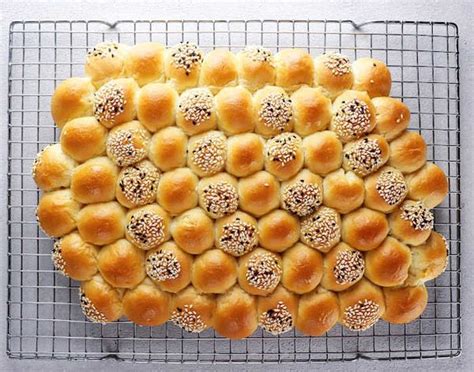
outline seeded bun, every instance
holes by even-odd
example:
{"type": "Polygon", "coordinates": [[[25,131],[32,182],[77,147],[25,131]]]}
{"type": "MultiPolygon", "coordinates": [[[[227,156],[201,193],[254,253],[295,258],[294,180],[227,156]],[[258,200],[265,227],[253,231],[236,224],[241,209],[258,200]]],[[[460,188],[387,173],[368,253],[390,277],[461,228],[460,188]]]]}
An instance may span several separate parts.
{"type": "Polygon", "coordinates": [[[224,134],[218,131],[211,131],[191,137],[188,144],[188,152],[187,167],[200,177],[209,177],[224,170],[227,150],[226,145],[227,140],[224,134]]]}
{"type": "Polygon", "coordinates": [[[201,71],[199,81],[199,85],[208,87],[214,94],[217,94],[219,90],[225,87],[233,86],[237,85],[238,80],[237,61],[235,55],[230,51],[223,49],[215,49],[205,55],[201,68],[201,71]]]}
{"type": "Polygon", "coordinates": [[[351,63],[348,57],[334,52],[326,53],[319,56],[314,59],[315,73],[314,77],[316,85],[322,88],[331,99],[335,98],[345,90],[351,88],[353,84],[353,76],[351,63]]]}
{"type": "Polygon", "coordinates": [[[363,58],[360,58],[353,62],[352,67],[354,79],[353,89],[367,92],[370,97],[388,96],[390,93],[392,80],[390,71],[383,61],[367,57],[363,58]]]}
{"type": "Polygon", "coordinates": [[[253,99],[251,93],[246,89],[240,86],[235,87],[230,87],[224,88],[215,96],[216,110],[219,129],[228,135],[236,134],[253,131],[255,118],[253,106],[253,99]]]}
{"type": "Polygon", "coordinates": [[[406,131],[390,143],[390,157],[388,163],[388,165],[398,169],[404,174],[413,172],[419,169],[426,163],[427,149],[425,141],[421,135],[413,131],[406,131]]]}
{"type": "Polygon", "coordinates": [[[198,292],[205,293],[224,293],[230,289],[235,284],[237,277],[237,261],[231,256],[218,249],[211,249],[198,256],[194,261],[191,278],[192,283],[198,292]]]}
{"type": "Polygon", "coordinates": [[[183,42],[166,49],[165,54],[164,66],[167,83],[180,92],[197,86],[202,63],[202,53],[195,43],[183,42]]]}
{"type": "Polygon", "coordinates": [[[337,295],[330,291],[326,291],[320,287],[315,291],[305,294],[300,297],[298,311],[295,326],[297,330],[308,336],[321,336],[335,326],[339,318],[339,307],[337,295]]]}
{"type": "Polygon", "coordinates": [[[278,207],[280,203],[280,185],[276,178],[268,172],[260,171],[250,176],[240,179],[238,184],[239,198],[239,205],[241,209],[257,217],[261,216],[278,207]]]}
{"type": "Polygon", "coordinates": [[[406,244],[416,246],[423,244],[427,240],[431,233],[433,226],[433,222],[434,218],[433,214],[423,203],[410,200],[406,200],[393,212],[389,216],[390,229],[391,235],[400,241],[406,244]]]}
{"type": "Polygon", "coordinates": [[[159,205],[163,207],[166,211],[172,215],[177,215],[198,205],[198,196],[196,190],[198,179],[196,175],[190,170],[186,168],[179,168],[163,174],[160,180],[157,191],[157,200],[159,205]]]}
{"type": "Polygon", "coordinates": [[[233,213],[237,210],[239,202],[238,191],[238,184],[236,179],[232,176],[226,173],[220,173],[213,176],[200,179],[197,189],[199,200],[199,205],[212,219],[220,218],[233,213]]]}
{"type": "Polygon", "coordinates": [[[275,62],[276,80],[275,79],[276,85],[283,87],[286,90],[291,92],[296,90],[303,85],[313,86],[314,68],[314,64],[310,55],[304,49],[284,49],[275,55],[274,62],[275,62]]]}
{"type": "Polygon", "coordinates": [[[408,127],[410,120],[410,112],[408,107],[402,102],[391,97],[374,97],[372,101],[376,111],[376,125],[374,129],[374,133],[382,135],[387,141],[391,141],[397,137],[408,127]]]}
{"type": "Polygon", "coordinates": [[[268,49],[258,46],[247,46],[237,53],[237,65],[240,85],[248,89],[253,92],[267,85],[273,85],[275,80],[275,73],[273,53],[268,49]]]}
{"type": "Polygon", "coordinates": [[[239,211],[237,211],[231,215],[218,219],[215,224],[215,246],[227,253],[235,257],[239,257],[251,251],[257,247],[258,243],[258,229],[256,219],[246,213],[239,211]]]}
{"type": "Polygon", "coordinates": [[[170,85],[162,83],[150,83],[141,88],[137,95],[137,115],[138,119],[145,128],[151,132],[155,132],[162,128],[172,125],[175,121],[175,112],[178,99],[178,94],[170,85]]]}
{"type": "Polygon", "coordinates": [[[332,112],[331,101],[322,93],[321,89],[303,86],[292,94],[291,97],[295,119],[294,130],[299,136],[307,136],[313,133],[324,130],[328,127],[331,120],[332,112]]]}
{"type": "Polygon", "coordinates": [[[176,294],[173,298],[171,318],[170,319],[174,324],[188,332],[199,333],[209,328],[212,324],[212,319],[216,306],[215,295],[199,294],[192,285],[188,287],[176,294]]]}
{"type": "Polygon", "coordinates": [[[279,209],[277,209],[260,218],[258,222],[258,234],[260,246],[274,252],[281,252],[294,245],[299,239],[300,232],[299,219],[286,211],[279,209]]]}
{"type": "Polygon", "coordinates": [[[380,135],[373,134],[368,136],[347,144],[344,146],[343,167],[346,171],[352,171],[360,177],[364,177],[376,171],[388,161],[390,152],[388,142],[380,135]]]}
{"type": "Polygon", "coordinates": [[[301,220],[300,227],[300,241],[314,249],[316,249],[323,253],[326,253],[340,241],[341,235],[341,219],[339,213],[333,209],[323,206],[321,206],[317,211],[301,220]]]}
{"type": "Polygon", "coordinates": [[[143,43],[139,43],[130,48],[125,59],[124,67],[125,69],[125,75],[134,78],[141,87],[148,83],[155,81],[164,81],[164,55],[165,47],[161,44],[154,42],[145,42],[143,43]]]}
{"type": "Polygon", "coordinates": [[[245,133],[232,136],[228,138],[227,143],[226,165],[225,167],[227,172],[237,177],[245,177],[253,174],[263,169],[264,165],[264,141],[259,135],[252,133],[245,133]]]}
{"type": "Polygon", "coordinates": [[[210,130],[215,129],[217,124],[214,96],[209,89],[205,87],[188,89],[179,96],[176,114],[176,125],[182,129],[187,135],[195,135],[210,130]]]}
{"type": "Polygon", "coordinates": [[[429,162],[426,165],[414,173],[407,175],[406,179],[408,186],[408,198],[421,201],[429,208],[433,208],[442,203],[449,191],[449,187],[448,180],[444,171],[436,164],[429,162]]]}
{"type": "Polygon", "coordinates": [[[266,297],[258,297],[257,307],[258,321],[259,326],[265,331],[273,335],[279,335],[287,332],[293,329],[298,310],[298,298],[295,294],[290,292],[282,286],[280,284],[272,294],[266,297]]]}
{"type": "Polygon", "coordinates": [[[302,140],[296,133],[283,133],[268,140],[265,146],[265,170],[277,177],[279,180],[287,180],[293,176],[303,167],[304,161],[304,153],[302,147],[302,140]]]}
{"type": "Polygon", "coordinates": [[[323,181],[323,204],[334,209],[340,213],[347,213],[358,208],[363,204],[365,191],[364,188],[364,181],[353,172],[345,172],[342,168],[327,175],[323,181]]]}
{"type": "Polygon", "coordinates": [[[176,244],[184,251],[191,254],[200,254],[213,246],[214,240],[214,227],[212,219],[200,208],[195,208],[184,212],[172,220],[171,233],[176,244]]]}
{"type": "Polygon", "coordinates": [[[99,87],[108,81],[122,76],[124,69],[124,64],[129,48],[128,46],[110,41],[106,41],[98,44],[92,49],[88,51],[85,63],[85,74],[90,77],[95,86],[99,87]]]}
{"type": "Polygon", "coordinates": [[[390,213],[404,200],[408,192],[408,188],[403,174],[396,168],[386,166],[375,172],[364,179],[365,189],[365,206],[372,209],[385,213],[390,213]]]}
{"type": "Polygon", "coordinates": [[[413,287],[391,288],[383,288],[383,290],[386,306],[386,310],[382,317],[382,319],[388,322],[398,324],[404,324],[412,322],[420,316],[426,308],[428,300],[428,293],[426,287],[423,285],[413,287]]]}
{"type": "Polygon", "coordinates": [[[322,178],[306,169],[304,169],[295,176],[281,185],[281,208],[299,217],[303,217],[313,213],[318,209],[322,202],[323,195],[322,188],[322,178]]]}
{"type": "Polygon", "coordinates": [[[304,138],[302,145],[304,153],[305,165],[309,170],[316,174],[325,175],[340,168],[342,163],[343,153],[343,146],[335,133],[331,131],[324,131],[315,133],[304,138]]]}

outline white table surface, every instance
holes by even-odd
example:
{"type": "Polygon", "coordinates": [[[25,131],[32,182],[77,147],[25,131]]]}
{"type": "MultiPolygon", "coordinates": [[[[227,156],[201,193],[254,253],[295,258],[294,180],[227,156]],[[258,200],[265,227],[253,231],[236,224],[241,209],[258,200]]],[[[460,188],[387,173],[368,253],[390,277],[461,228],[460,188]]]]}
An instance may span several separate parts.
{"type": "MultiPolygon", "coordinates": [[[[207,370],[223,370],[226,366],[190,366],[123,363],[111,360],[99,362],[85,362],[22,360],[10,360],[6,355],[6,314],[7,272],[6,251],[7,247],[6,212],[6,194],[7,152],[7,83],[8,27],[12,20],[52,20],[101,19],[112,22],[121,19],[262,19],[351,19],[357,23],[372,20],[407,20],[450,21],[458,24],[460,36],[461,125],[462,189],[462,273],[461,278],[463,351],[461,356],[455,359],[412,361],[394,361],[390,362],[374,361],[335,362],[327,364],[267,366],[253,365],[247,368],[256,371],[267,369],[304,371],[323,368],[336,371],[401,370],[474,370],[474,364],[474,284],[474,271],[470,266],[474,261],[474,249],[471,245],[474,240],[474,200],[470,189],[474,179],[474,144],[474,101],[472,91],[474,87],[474,46],[472,32],[472,22],[474,18],[474,1],[442,0],[426,1],[416,0],[377,0],[341,1],[331,0],[307,2],[293,1],[276,1],[220,2],[186,0],[182,1],[144,1],[96,0],[68,1],[50,0],[28,1],[0,0],[0,189],[0,317],[0,371],[46,370],[50,371],[98,369],[102,371],[123,370],[207,370]]],[[[238,365],[227,369],[245,370],[245,366],[238,365]]]]}

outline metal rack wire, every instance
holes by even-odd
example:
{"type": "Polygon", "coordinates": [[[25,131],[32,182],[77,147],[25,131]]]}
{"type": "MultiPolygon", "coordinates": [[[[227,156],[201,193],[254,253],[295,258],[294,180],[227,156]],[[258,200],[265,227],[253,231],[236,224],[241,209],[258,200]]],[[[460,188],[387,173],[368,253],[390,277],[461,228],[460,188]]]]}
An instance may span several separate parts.
{"type": "Polygon", "coordinates": [[[190,363],[251,362],[302,362],[351,360],[359,358],[384,360],[453,357],[461,352],[460,304],[460,146],[458,38],[457,25],[450,23],[380,21],[358,24],[348,21],[205,21],[122,21],[111,24],[99,21],[29,21],[12,23],[10,28],[8,122],[9,130],[8,147],[8,305],[7,354],[13,358],[96,359],[113,358],[122,360],[190,363]],[[448,267],[445,273],[429,285],[429,304],[421,319],[407,325],[391,325],[380,321],[373,329],[360,333],[350,332],[338,326],[322,337],[308,337],[292,332],[276,337],[258,331],[245,341],[231,341],[220,337],[210,330],[199,335],[189,334],[170,324],[154,328],[142,327],[123,321],[104,326],[87,322],[79,309],[76,284],[55,272],[49,258],[52,241],[41,233],[37,226],[34,212],[40,194],[30,176],[31,164],[37,152],[46,145],[56,140],[58,133],[50,117],[49,101],[56,84],[68,77],[83,74],[82,67],[86,50],[102,40],[115,40],[130,44],[152,40],[171,45],[185,39],[196,42],[206,51],[215,47],[225,47],[235,51],[248,44],[264,45],[274,50],[292,46],[305,48],[315,56],[329,49],[339,51],[353,58],[370,55],[386,61],[393,74],[392,96],[401,98],[412,110],[411,128],[422,133],[429,146],[428,156],[444,169],[449,178],[450,192],[445,202],[436,209],[436,229],[447,237],[450,249],[448,267]]]}

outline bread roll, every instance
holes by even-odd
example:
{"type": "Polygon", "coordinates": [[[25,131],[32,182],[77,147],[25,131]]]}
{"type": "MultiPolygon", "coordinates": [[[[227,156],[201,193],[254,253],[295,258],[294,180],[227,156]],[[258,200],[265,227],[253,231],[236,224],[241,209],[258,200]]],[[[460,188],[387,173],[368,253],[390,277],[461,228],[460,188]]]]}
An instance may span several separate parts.
{"type": "Polygon", "coordinates": [[[60,190],[49,192],[42,195],[38,203],[36,214],[40,228],[50,237],[60,237],[70,232],[76,228],[76,222],[78,222],[78,215],[80,212],[81,205],[73,199],[73,195],[69,189],[60,190]]]}
{"type": "Polygon", "coordinates": [[[314,74],[314,64],[310,54],[302,49],[283,49],[275,55],[274,59],[276,76],[276,85],[283,87],[286,91],[294,91],[303,85],[312,86],[314,74]]]}
{"type": "Polygon", "coordinates": [[[342,221],[342,240],[354,248],[364,251],[372,250],[379,246],[384,240],[388,234],[389,230],[389,224],[386,217],[383,213],[366,208],[361,208],[343,216],[342,221]]]}
{"type": "Polygon", "coordinates": [[[275,81],[275,70],[273,53],[268,49],[258,46],[247,46],[237,54],[237,65],[239,76],[239,84],[253,92],[267,85],[273,85],[275,81]]]}
{"type": "Polygon", "coordinates": [[[400,324],[410,323],[419,317],[425,310],[428,300],[428,293],[426,287],[423,285],[413,287],[391,288],[384,288],[383,291],[385,299],[386,309],[381,319],[391,323],[400,324]]]}
{"type": "Polygon", "coordinates": [[[175,90],[170,85],[162,83],[150,83],[141,88],[137,95],[137,115],[138,119],[145,128],[151,132],[155,132],[162,128],[172,125],[175,121],[176,107],[179,96],[175,90]]]}
{"type": "Polygon", "coordinates": [[[374,128],[376,124],[376,115],[375,108],[369,96],[366,92],[362,92],[354,90],[346,90],[333,101],[333,117],[329,128],[334,131],[342,142],[345,143],[358,139],[370,133],[374,128]]]}
{"type": "Polygon", "coordinates": [[[302,147],[304,152],[305,166],[314,173],[324,175],[340,168],[342,163],[343,146],[334,132],[330,131],[321,131],[308,136],[303,139],[302,147]]]}
{"type": "Polygon", "coordinates": [[[264,142],[259,135],[252,133],[245,133],[229,137],[227,143],[226,165],[225,167],[227,172],[237,177],[246,177],[264,168],[264,142]]]}
{"type": "Polygon", "coordinates": [[[61,146],[64,152],[77,161],[82,162],[96,156],[102,155],[105,153],[106,145],[107,129],[103,126],[92,116],[85,116],[87,117],[76,118],[66,123],[61,132],[60,139],[61,146]]]}
{"type": "Polygon", "coordinates": [[[257,217],[261,216],[278,207],[280,200],[280,185],[276,178],[271,174],[264,171],[260,171],[250,176],[240,179],[238,187],[239,195],[239,204],[241,209],[257,217]]]}
{"type": "Polygon", "coordinates": [[[235,257],[239,257],[251,251],[257,247],[258,243],[258,231],[256,219],[240,210],[231,215],[221,218],[216,221],[215,228],[216,231],[215,246],[227,253],[235,257]]]}
{"type": "Polygon", "coordinates": [[[85,63],[85,74],[90,77],[94,84],[98,87],[110,80],[122,76],[124,68],[124,63],[128,53],[129,47],[123,44],[110,41],[106,41],[99,43],[92,49],[88,51],[85,63]]]}
{"type": "Polygon", "coordinates": [[[147,155],[150,138],[149,132],[137,121],[132,121],[127,123],[114,127],[110,132],[106,142],[106,149],[108,157],[118,165],[118,166],[123,167],[134,164],[144,159],[147,155]]]}
{"type": "Polygon", "coordinates": [[[433,213],[420,201],[405,200],[394,212],[392,212],[389,216],[391,235],[406,244],[415,246],[423,244],[429,237],[433,228],[434,220],[433,213]]]}
{"type": "Polygon", "coordinates": [[[223,88],[216,96],[215,99],[218,126],[220,130],[229,135],[253,131],[255,115],[254,116],[253,99],[251,93],[246,89],[240,86],[223,88]]]}
{"type": "Polygon", "coordinates": [[[164,171],[168,171],[175,168],[184,167],[186,163],[186,155],[188,139],[184,132],[179,128],[173,126],[171,127],[167,127],[160,130],[151,137],[148,154],[149,159],[155,164],[155,166],[164,171]]]}
{"type": "Polygon", "coordinates": [[[118,288],[134,288],[146,277],[145,268],[145,256],[144,251],[136,247],[124,239],[120,239],[112,244],[102,247],[99,252],[97,261],[99,270],[104,279],[111,285],[118,288]]]}
{"type": "Polygon", "coordinates": [[[216,303],[214,295],[199,294],[192,286],[189,286],[175,295],[173,299],[172,311],[170,320],[177,326],[188,332],[199,333],[209,328],[212,324],[212,318],[215,311],[216,303]]]}
{"type": "Polygon", "coordinates": [[[216,131],[210,131],[199,135],[191,137],[188,144],[188,155],[187,164],[190,169],[200,177],[206,177],[211,176],[223,170],[225,165],[226,155],[226,138],[222,132],[216,131]]]}
{"type": "Polygon", "coordinates": [[[98,157],[88,160],[74,169],[71,180],[71,191],[75,200],[84,204],[113,201],[115,197],[115,191],[119,170],[117,166],[108,158],[104,157],[98,157]]]}
{"type": "Polygon", "coordinates": [[[125,60],[124,67],[126,76],[134,78],[140,86],[142,86],[153,81],[164,81],[164,54],[165,48],[162,44],[154,42],[145,42],[143,43],[137,43],[129,49],[125,60]]]}
{"type": "Polygon", "coordinates": [[[293,107],[294,119],[294,131],[302,137],[307,136],[318,131],[325,130],[329,125],[332,115],[332,109],[331,102],[321,91],[321,89],[303,86],[291,95],[291,99],[293,107]]]}
{"type": "Polygon", "coordinates": [[[198,292],[207,293],[224,293],[230,289],[235,284],[237,277],[237,264],[235,259],[231,256],[218,249],[211,249],[196,257],[192,269],[191,280],[193,285],[198,292]]]}
{"type": "Polygon", "coordinates": [[[262,247],[274,252],[281,252],[292,246],[299,240],[300,230],[300,226],[299,219],[285,211],[279,209],[271,212],[259,219],[258,224],[258,232],[259,242],[262,247]]]}
{"type": "Polygon", "coordinates": [[[382,61],[372,58],[366,57],[364,58],[360,58],[353,62],[352,66],[354,81],[352,89],[363,91],[366,91],[371,97],[388,96],[390,93],[392,80],[389,68],[382,61]]]}
{"type": "Polygon", "coordinates": [[[265,137],[269,137],[274,136],[283,132],[287,132],[292,130],[294,122],[294,118],[291,100],[283,88],[275,86],[267,86],[257,91],[254,95],[254,106],[256,118],[255,121],[255,132],[265,137]]]}
{"type": "Polygon", "coordinates": [[[166,211],[172,215],[177,215],[198,205],[198,196],[196,190],[198,182],[198,177],[190,170],[186,168],[179,168],[163,174],[158,185],[157,194],[157,200],[159,205],[163,207],[166,211]]]}
{"type": "Polygon", "coordinates": [[[250,294],[254,295],[265,296],[273,292],[280,282],[282,273],[282,262],[279,255],[260,248],[254,250],[239,258],[238,275],[238,281],[241,288],[250,294]]]}
{"type": "Polygon", "coordinates": [[[302,148],[302,141],[300,137],[293,133],[283,133],[268,140],[265,146],[265,169],[272,174],[281,180],[287,180],[293,176],[303,167],[304,161],[304,154],[302,148]]]}
{"type": "Polygon", "coordinates": [[[364,201],[364,195],[365,193],[363,180],[354,173],[352,172],[345,172],[342,168],[326,176],[323,181],[323,204],[336,210],[340,213],[344,214],[356,209],[362,205],[364,201]]]}
{"type": "Polygon", "coordinates": [[[77,232],[73,232],[57,240],[54,244],[52,251],[52,260],[56,269],[66,276],[76,280],[82,281],[89,280],[97,273],[97,258],[98,250],[96,246],[84,242],[77,232]]]}
{"type": "Polygon", "coordinates": [[[319,287],[316,291],[305,294],[300,297],[298,311],[295,326],[297,330],[308,336],[320,336],[332,329],[339,319],[339,307],[337,295],[330,291],[326,291],[319,287]]]}
{"type": "Polygon", "coordinates": [[[389,155],[389,146],[387,141],[382,136],[373,134],[368,136],[347,144],[344,147],[343,168],[347,171],[352,171],[362,178],[376,171],[388,161],[389,155]]]}
{"type": "Polygon", "coordinates": [[[122,316],[123,312],[121,295],[119,290],[111,286],[104,280],[100,274],[96,274],[92,279],[81,283],[79,290],[80,303],[81,309],[86,318],[91,322],[104,324],[118,320],[122,316]]]}
{"type": "Polygon", "coordinates": [[[376,125],[374,129],[374,133],[382,135],[387,141],[391,141],[400,135],[408,127],[410,120],[410,110],[404,103],[391,97],[374,97],[372,101],[375,108],[376,116],[376,125]]]}
{"type": "Polygon", "coordinates": [[[231,339],[242,339],[251,335],[257,329],[257,319],[256,302],[254,297],[246,293],[238,286],[234,286],[230,291],[217,297],[216,303],[216,307],[213,318],[213,325],[216,331],[222,336],[231,339]]]}
{"type": "Polygon", "coordinates": [[[406,198],[408,191],[408,187],[402,173],[398,169],[386,166],[375,172],[364,179],[365,189],[365,206],[372,209],[385,213],[391,212],[406,198]]]}
{"type": "Polygon", "coordinates": [[[157,288],[149,279],[146,279],[136,287],[126,291],[123,297],[123,304],[124,314],[128,319],[137,324],[143,326],[157,326],[166,322],[170,318],[171,296],[157,288]]]}
{"type": "Polygon", "coordinates": [[[408,188],[408,198],[415,200],[421,200],[429,208],[433,208],[442,203],[449,191],[448,179],[443,169],[433,163],[429,162],[416,172],[408,175],[406,177],[408,188]]]}
{"type": "Polygon", "coordinates": [[[111,128],[117,125],[131,121],[136,118],[136,111],[135,102],[139,87],[135,80],[130,78],[121,78],[123,79],[112,80],[100,87],[94,95],[94,115],[99,122],[107,128],[111,128]]]}
{"type": "Polygon", "coordinates": [[[93,106],[95,89],[90,79],[86,78],[73,77],[62,81],[56,88],[51,99],[51,114],[54,122],[60,129],[69,121],[76,118],[93,115],[94,110],[93,106]]]}
{"type": "Polygon", "coordinates": [[[104,245],[109,244],[124,236],[126,220],[124,209],[117,202],[113,201],[113,202],[90,204],[81,209],[78,215],[77,222],[77,227],[82,238],[86,242],[98,245],[104,245]]]}
{"type": "Polygon", "coordinates": [[[324,289],[340,292],[356,284],[358,281],[362,279],[366,267],[363,254],[342,241],[324,256],[324,261],[323,276],[321,281],[321,285],[324,289]]]}
{"type": "Polygon", "coordinates": [[[202,63],[202,53],[196,44],[188,42],[183,42],[169,48],[165,52],[165,59],[164,61],[165,75],[168,81],[167,82],[179,92],[197,86],[202,63]]]}
{"type": "Polygon", "coordinates": [[[116,198],[119,203],[128,208],[132,208],[155,202],[156,197],[156,192],[158,188],[158,183],[160,179],[160,173],[149,160],[144,160],[140,162],[121,169],[116,186],[116,198]]]}
{"type": "Polygon", "coordinates": [[[365,257],[366,263],[366,267],[365,276],[375,284],[385,287],[393,287],[402,285],[408,276],[408,270],[411,264],[411,251],[406,245],[391,237],[387,237],[381,245],[375,249],[366,253],[365,257]]]}
{"type": "Polygon", "coordinates": [[[323,193],[322,190],[322,178],[312,173],[306,169],[304,169],[291,179],[288,181],[282,183],[281,192],[281,207],[286,210],[300,217],[306,216],[315,212],[322,202],[323,193]]]}
{"type": "Polygon", "coordinates": [[[324,253],[326,253],[340,241],[341,235],[341,222],[340,215],[333,209],[322,206],[314,213],[306,217],[301,220],[300,236],[300,240],[305,244],[324,253]]]}
{"type": "Polygon", "coordinates": [[[357,284],[343,292],[339,293],[340,317],[340,323],[346,327],[353,331],[365,331],[375,324],[385,312],[385,304],[382,290],[366,279],[362,279],[357,284]]]}
{"type": "Polygon", "coordinates": [[[223,88],[237,85],[238,81],[237,61],[235,55],[230,51],[223,49],[215,49],[205,55],[202,63],[199,81],[199,85],[207,87],[216,95],[222,87],[223,88]]]}
{"type": "Polygon", "coordinates": [[[56,189],[69,187],[74,168],[77,164],[74,160],[64,153],[60,144],[53,144],[45,147],[37,154],[32,166],[32,177],[39,188],[44,191],[52,191],[56,189]]]}
{"type": "Polygon", "coordinates": [[[188,286],[191,281],[191,271],[193,263],[193,257],[180,249],[174,242],[166,242],[158,247],[147,252],[146,257],[146,262],[145,267],[147,275],[156,283],[161,290],[168,292],[176,293],[188,286]]]}
{"type": "Polygon", "coordinates": [[[321,55],[314,59],[315,74],[314,79],[315,85],[322,87],[328,96],[332,99],[336,98],[339,95],[346,89],[351,89],[353,82],[353,76],[351,62],[347,56],[334,52],[329,52],[321,55]]]}
{"type": "Polygon", "coordinates": [[[288,332],[294,327],[294,323],[296,319],[298,308],[298,297],[280,285],[275,290],[272,294],[266,297],[259,297],[257,302],[258,324],[263,330],[275,336],[288,332]]]}
{"type": "Polygon", "coordinates": [[[285,251],[282,256],[282,273],[281,282],[285,288],[297,294],[301,294],[309,292],[316,288],[322,279],[323,269],[323,257],[319,252],[301,243],[297,243],[292,247],[285,251]]]}
{"type": "Polygon", "coordinates": [[[426,162],[427,147],[425,141],[421,135],[413,131],[406,131],[401,135],[390,143],[390,157],[388,163],[391,166],[398,169],[404,174],[414,172],[423,166],[426,162]]]}
{"type": "Polygon", "coordinates": [[[239,202],[238,191],[238,184],[236,179],[232,176],[226,173],[220,173],[210,177],[200,179],[197,189],[199,197],[199,206],[212,218],[219,218],[233,213],[237,210],[239,202]]]}
{"type": "Polygon", "coordinates": [[[214,227],[212,219],[200,208],[195,208],[184,212],[177,217],[173,219],[171,226],[171,233],[174,240],[178,246],[186,252],[192,254],[200,254],[213,246],[214,240],[214,227]]]}
{"type": "Polygon", "coordinates": [[[155,248],[170,238],[170,218],[166,212],[157,204],[151,204],[138,208],[129,210],[126,217],[126,238],[134,245],[144,250],[149,250],[155,248]]]}

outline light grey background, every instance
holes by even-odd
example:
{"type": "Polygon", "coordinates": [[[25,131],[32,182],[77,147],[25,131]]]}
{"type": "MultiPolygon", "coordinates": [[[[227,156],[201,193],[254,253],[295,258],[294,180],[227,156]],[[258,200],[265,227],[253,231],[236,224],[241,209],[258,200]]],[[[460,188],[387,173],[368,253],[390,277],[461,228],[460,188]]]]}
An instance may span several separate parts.
{"type": "MultiPolygon", "coordinates": [[[[463,353],[459,358],[448,360],[374,362],[362,361],[307,365],[302,364],[264,367],[252,365],[248,369],[257,370],[271,369],[292,370],[328,369],[338,371],[353,370],[357,371],[378,370],[474,370],[474,339],[472,335],[474,330],[473,291],[474,272],[470,266],[474,259],[474,253],[470,245],[474,238],[474,212],[474,198],[470,197],[470,187],[474,180],[472,163],[474,151],[472,143],[474,139],[474,100],[471,92],[474,87],[473,67],[474,63],[472,24],[474,17],[474,3],[470,1],[440,0],[436,1],[406,0],[352,0],[333,0],[306,2],[294,1],[253,1],[243,2],[175,1],[146,1],[140,0],[126,1],[108,0],[78,1],[58,0],[26,1],[0,0],[0,191],[0,304],[0,371],[32,370],[84,370],[92,368],[107,371],[116,369],[201,370],[223,370],[224,366],[189,366],[121,363],[112,360],[99,362],[29,361],[9,360],[6,355],[6,292],[7,274],[6,249],[6,199],[7,135],[7,79],[8,33],[9,23],[14,20],[53,20],[100,19],[112,22],[119,19],[271,19],[306,19],[351,19],[357,23],[372,20],[417,20],[450,21],[458,24],[460,36],[461,128],[462,186],[462,309],[463,353]]],[[[245,366],[237,365],[231,369],[245,370],[245,366]]]]}

